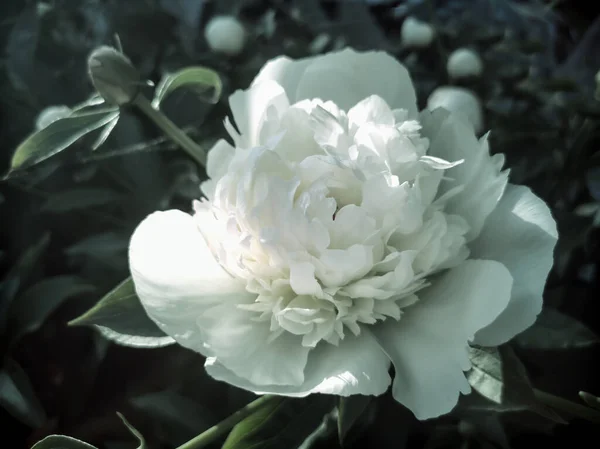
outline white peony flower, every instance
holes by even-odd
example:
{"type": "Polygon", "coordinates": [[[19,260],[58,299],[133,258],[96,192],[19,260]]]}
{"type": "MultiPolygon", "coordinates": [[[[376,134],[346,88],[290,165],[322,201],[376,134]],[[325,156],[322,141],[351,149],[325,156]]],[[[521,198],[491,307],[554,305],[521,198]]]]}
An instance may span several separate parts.
{"type": "Polygon", "coordinates": [[[401,43],[407,47],[422,48],[427,47],[431,44],[435,36],[435,30],[430,24],[421,21],[413,17],[407,17],[404,21],[401,28],[401,43]]]}
{"type": "Polygon", "coordinates": [[[383,51],[359,53],[348,49],[297,61],[282,56],[267,63],[247,90],[236,91],[229,100],[236,127],[226,118],[225,125],[233,144],[221,139],[209,152],[207,170],[210,179],[202,187],[207,199],[196,202],[193,215],[174,210],[150,214],[135,231],[130,243],[130,266],[136,290],[149,316],[180,344],[206,356],[206,369],[212,377],[254,392],[302,397],[312,393],[380,395],[392,384],[393,396],[423,420],[451,411],[461,393],[471,391],[463,372],[469,368],[468,343],[499,345],[531,325],[542,307],[542,294],[557,237],[555,224],[546,205],[527,188],[508,184],[508,171],[502,171],[504,156],[489,154],[487,136],[478,141],[470,124],[444,110],[418,112],[414,90],[406,68],[383,51]],[[393,381],[388,373],[393,363],[396,372],[393,381]]]}
{"type": "Polygon", "coordinates": [[[481,103],[477,95],[472,91],[465,88],[453,86],[442,86],[435,89],[430,95],[427,101],[427,107],[430,111],[441,107],[453,113],[458,113],[463,114],[466,119],[472,124],[476,133],[479,134],[483,128],[483,115],[481,103]]]}
{"type": "Polygon", "coordinates": [[[478,53],[473,50],[466,48],[461,48],[452,52],[448,58],[447,65],[447,72],[451,78],[459,78],[480,76],[483,71],[483,63],[478,53]]]}
{"type": "Polygon", "coordinates": [[[207,23],[205,30],[205,38],[210,48],[213,52],[226,54],[232,56],[238,55],[243,49],[245,44],[246,34],[245,29],[238,19],[232,16],[216,16],[207,23]]]}

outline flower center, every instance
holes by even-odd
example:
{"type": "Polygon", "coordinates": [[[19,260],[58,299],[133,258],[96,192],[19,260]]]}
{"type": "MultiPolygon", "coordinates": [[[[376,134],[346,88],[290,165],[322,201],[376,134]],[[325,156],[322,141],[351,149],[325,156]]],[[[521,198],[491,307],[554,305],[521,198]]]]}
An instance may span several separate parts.
{"type": "Polygon", "coordinates": [[[346,113],[332,104],[318,100],[304,101],[269,116],[261,128],[273,133],[263,145],[247,149],[237,148],[226,174],[217,182],[212,201],[197,206],[209,209],[214,218],[214,234],[206,240],[219,243],[212,248],[216,258],[232,275],[245,280],[247,290],[257,295],[255,302],[241,306],[254,312],[258,321],[269,321],[273,339],[286,332],[301,336],[303,346],[314,346],[322,340],[336,345],[348,330],[358,336],[362,326],[390,318],[399,320],[403,309],[418,300],[417,292],[427,285],[427,276],[460,263],[468,256],[464,236],[469,227],[462,218],[444,213],[445,199],[434,199],[445,170],[454,164],[427,156],[428,141],[420,135],[420,125],[401,110],[393,111],[378,97],[368,97],[346,113]],[[299,160],[286,157],[292,151],[305,153],[299,160]]]}

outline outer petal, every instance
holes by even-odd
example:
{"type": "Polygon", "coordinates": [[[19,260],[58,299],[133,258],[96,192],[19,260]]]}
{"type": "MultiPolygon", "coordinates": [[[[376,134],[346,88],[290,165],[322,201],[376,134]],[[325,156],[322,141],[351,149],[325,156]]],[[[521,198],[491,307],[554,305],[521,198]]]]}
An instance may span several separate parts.
{"type": "Polygon", "coordinates": [[[337,347],[323,342],[310,352],[302,385],[295,386],[255,385],[237,376],[213,358],[208,358],[205,366],[209,374],[216,379],[220,380],[259,394],[273,394],[297,397],[303,397],[313,393],[333,394],[343,396],[358,394],[367,395],[379,395],[384,393],[389,386],[391,380],[388,373],[389,365],[389,360],[370,333],[366,330],[357,337],[350,335],[346,336],[337,347]]]}
{"type": "Polygon", "coordinates": [[[393,57],[384,52],[357,52],[351,49],[346,49],[342,51],[305,59],[294,60],[284,57],[275,59],[266,64],[257,77],[254,83],[269,79],[277,81],[285,90],[291,103],[306,99],[320,98],[324,101],[332,100],[341,109],[348,110],[360,101],[372,95],[380,95],[392,109],[405,109],[409,111],[409,116],[415,118],[417,114],[416,95],[408,72],[404,66],[393,57]]]}
{"type": "Polygon", "coordinates": [[[247,90],[238,90],[230,96],[229,101],[234,119],[241,136],[240,146],[247,148],[253,147],[265,142],[260,142],[260,129],[267,116],[273,109],[281,115],[289,106],[288,98],[285,91],[277,82],[270,80],[266,80],[258,84],[254,84],[247,90]]]}
{"type": "Polygon", "coordinates": [[[555,222],[547,205],[527,188],[509,184],[503,197],[496,208],[489,217],[481,234],[471,245],[472,256],[496,260],[504,264],[512,274],[514,281],[511,300],[507,307],[494,322],[476,334],[475,343],[483,345],[500,345],[533,324],[542,307],[542,297],[546,280],[553,263],[553,252],[558,236],[555,222]]]}
{"type": "Polygon", "coordinates": [[[159,327],[183,346],[208,356],[215,356],[238,375],[253,382],[282,384],[298,384],[302,382],[308,349],[302,347],[300,340],[292,343],[291,336],[281,336],[278,342],[266,343],[270,334],[268,323],[252,321],[253,315],[238,308],[238,304],[252,303],[256,295],[246,292],[244,284],[227,273],[214,258],[197,226],[197,222],[192,216],[176,210],[152,213],[136,229],[131,240],[129,253],[130,267],[137,293],[149,316],[157,323],[159,327]]]}
{"type": "Polygon", "coordinates": [[[470,369],[466,345],[476,332],[491,323],[508,304],[512,283],[510,273],[503,265],[494,261],[470,260],[435,279],[432,286],[421,292],[419,301],[406,309],[399,322],[389,320],[375,327],[374,333],[381,346],[393,362],[396,372],[392,390],[394,398],[412,410],[418,419],[432,418],[449,412],[457,403],[459,392],[467,393],[471,390],[462,371],[470,369]]]}
{"type": "Polygon", "coordinates": [[[205,181],[200,185],[203,192],[209,199],[213,199],[216,184],[221,177],[225,175],[236,150],[225,139],[219,139],[208,152],[206,169],[209,179],[205,181]]]}
{"type": "Polygon", "coordinates": [[[431,139],[431,143],[428,154],[452,162],[464,159],[463,163],[446,171],[444,175],[451,179],[441,182],[438,192],[438,196],[458,186],[464,186],[463,190],[448,201],[445,212],[463,217],[467,221],[471,228],[466,235],[467,241],[471,241],[479,235],[486,219],[501,198],[508,180],[508,171],[500,171],[503,161],[502,157],[490,157],[487,139],[487,135],[477,140],[472,127],[462,116],[455,114],[450,114],[443,109],[436,109],[433,113],[425,110],[421,115],[421,121],[423,125],[423,134],[431,139]]]}

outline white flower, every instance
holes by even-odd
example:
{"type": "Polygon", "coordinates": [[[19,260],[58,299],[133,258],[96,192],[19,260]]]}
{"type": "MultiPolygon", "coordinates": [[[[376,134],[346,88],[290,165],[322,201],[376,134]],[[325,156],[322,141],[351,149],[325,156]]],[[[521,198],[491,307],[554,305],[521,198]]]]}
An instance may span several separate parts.
{"type": "Polygon", "coordinates": [[[478,53],[468,48],[461,48],[452,52],[449,57],[447,63],[447,72],[451,78],[473,77],[480,76],[483,71],[483,63],[478,53]]]}
{"type": "Polygon", "coordinates": [[[482,106],[480,101],[476,94],[470,90],[465,88],[453,86],[442,86],[437,88],[432,92],[427,101],[427,109],[432,110],[442,107],[451,112],[463,114],[468,121],[472,124],[476,133],[479,134],[483,128],[482,106]]]}
{"type": "Polygon", "coordinates": [[[540,311],[545,280],[553,262],[552,252],[557,238],[555,224],[546,205],[527,188],[508,184],[503,155],[490,156],[486,136],[478,141],[470,124],[442,109],[418,113],[414,89],[405,67],[384,52],[359,52],[347,50],[294,61],[282,56],[267,63],[247,90],[236,91],[229,100],[237,130],[227,118],[224,124],[234,144],[221,139],[209,152],[207,171],[211,179],[201,186],[208,199],[196,203],[193,216],[176,210],[152,213],[137,227],[130,244],[130,266],[137,293],[151,319],[182,345],[206,356],[206,369],[212,377],[257,393],[303,396],[313,393],[380,395],[393,383],[388,370],[394,364],[393,396],[423,420],[446,413],[456,404],[460,392],[471,391],[463,372],[468,369],[467,344],[499,345],[531,325],[540,311]]]}
{"type": "Polygon", "coordinates": [[[234,56],[238,54],[244,49],[246,34],[244,27],[235,17],[229,16],[216,16],[207,23],[205,30],[205,38],[210,48],[214,52],[234,56]]]}
{"type": "Polygon", "coordinates": [[[414,47],[419,48],[428,47],[434,39],[435,33],[434,29],[430,24],[420,21],[413,17],[409,17],[404,20],[401,29],[401,41],[404,46],[409,47],[414,47]]]}

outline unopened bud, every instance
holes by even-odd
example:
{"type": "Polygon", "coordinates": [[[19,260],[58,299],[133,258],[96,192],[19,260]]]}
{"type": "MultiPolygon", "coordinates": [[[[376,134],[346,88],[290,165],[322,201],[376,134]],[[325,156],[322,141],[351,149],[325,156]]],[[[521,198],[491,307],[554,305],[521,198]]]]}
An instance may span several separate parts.
{"type": "Polygon", "coordinates": [[[405,47],[420,48],[428,47],[432,42],[435,36],[435,30],[430,24],[420,21],[413,17],[407,17],[404,21],[401,28],[401,42],[405,47]]]}
{"type": "Polygon", "coordinates": [[[460,48],[451,53],[447,62],[447,71],[451,78],[475,77],[481,75],[483,68],[483,63],[478,53],[468,48],[460,48]]]}
{"type": "Polygon", "coordinates": [[[123,54],[114,48],[106,46],[102,46],[93,51],[88,59],[88,69],[90,78],[94,86],[98,92],[107,103],[120,106],[132,102],[138,94],[141,84],[140,74],[127,57],[123,54]]]}
{"type": "Polygon", "coordinates": [[[225,54],[231,56],[238,55],[243,49],[245,44],[246,34],[245,29],[238,19],[232,16],[216,16],[207,23],[204,34],[207,42],[210,48],[213,52],[225,54]]]}

